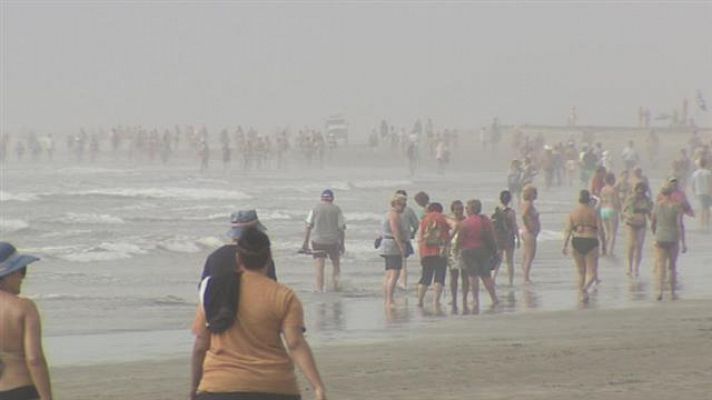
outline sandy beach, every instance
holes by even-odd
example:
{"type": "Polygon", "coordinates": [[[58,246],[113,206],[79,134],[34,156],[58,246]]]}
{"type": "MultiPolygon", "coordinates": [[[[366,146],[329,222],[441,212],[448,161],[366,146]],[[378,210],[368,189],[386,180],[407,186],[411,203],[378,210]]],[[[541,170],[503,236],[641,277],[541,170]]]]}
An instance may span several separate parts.
{"type": "MultiPolygon", "coordinates": [[[[483,313],[458,320],[447,320],[394,339],[360,344],[331,344],[315,347],[314,351],[331,399],[460,399],[469,398],[492,399],[691,399],[709,399],[712,392],[712,301],[682,300],[642,308],[610,310],[577,310],[557,312],[538,312],[507,315],[483,313]]],[[[57,399],[174,399],[187,397],[190,349],[176,349],[176,358],[165,361],[57,368],[52,370],[57,399]]],[[[303,381],[303,398],[310,399],[311,395],[303,381]]]]}

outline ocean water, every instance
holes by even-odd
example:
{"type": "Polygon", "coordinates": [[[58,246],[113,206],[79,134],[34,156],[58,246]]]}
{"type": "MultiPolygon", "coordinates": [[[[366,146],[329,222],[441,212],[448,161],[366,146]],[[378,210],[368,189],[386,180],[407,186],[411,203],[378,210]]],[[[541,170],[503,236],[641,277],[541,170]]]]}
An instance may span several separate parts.
{"type": "MultiPolygon", "coordinates": [[[[443,311],[416,307],[414,291],[398,293],[398,308],[386,314],[382,306],[383,263],[372,246],[394,190],[405,189],[412,195],[423,189],[447,208],[453,199],[481,198],[490,213],[503,184],[507,157],[496,154],[482,154],[489,162],[470,163],[462,157],[459,165],[442,175],[425,170],[409,178],[401,162],[383,163],[383,154],[367,155],[373,159],[345,162],[324,169],[307,168],[295,161],[286,170],[241,171],[236,167],[229,171],[216,167],[202,175],[195,160],[189,157],[166,165],[139,165],[118,161],[79,165],[64,160],[51,163],[8,163],[2,166],[0,185],[0,237],[43,259],[30,268],[22,293],[36,301],[42,313],[46,352],[52,365],[73,365],[161,358],[192,351],[190,328],[197,303],[197,283],[206,255],[225,242],[229,214],[237,209],[256,208],[272,239],[279,280],[296,290],[305,306],[309,340],[314,343],[377,340],[418,334],[420,327],[453,318],[471,318],[476,329],[476,318],[495,318],[503,313],[577,309],[573,261],[560,253],[564,216],[574,207],[577,188],[564,187],[540,192],[539,207],[544,228],[532,275],[534,285],[522,285],[518,264],[514,288],[497,287],[503,304],[495,309],[482,308],[479,315],[451,315],[445,298],[443,311]],[[313,293],[313,265],[310,257],[296,254],[303,239],[304,219],[324,188],[332,188],[347,220],[347,249],[342,268],[343,289],[339,292],[313,293]]],[[[602,259],[600,269],[603,282],[587,307],[602,308],[652,306],[652,251],[648,242],[640,279],[630,280],[624,275],[623,234],[619,234],[618,257],[602,259]]],[[[696,222],[688,221],[690,254],[680,257],[680,294],[682,298],[710,298],[712,252],[710,236],[695,231],[696,222]]],[[[409,283],[412,289],[420,276],[418,260],[411,258],[409,283]]],[[[480,304],[490,303],[483,291],[480,304]]]]}

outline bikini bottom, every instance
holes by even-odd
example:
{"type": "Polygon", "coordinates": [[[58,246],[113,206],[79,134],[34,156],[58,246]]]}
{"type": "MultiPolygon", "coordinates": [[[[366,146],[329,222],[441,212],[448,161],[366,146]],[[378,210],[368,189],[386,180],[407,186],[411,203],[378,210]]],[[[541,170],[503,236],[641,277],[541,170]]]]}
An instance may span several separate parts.
{"type": "Polygon", "coordinates": [[[574,237],[571,242],[572,246],[576,252],[584,256],[594,249],[598,247],[599,243],[598,239],[594,238],[580,237],[574,237]]]}

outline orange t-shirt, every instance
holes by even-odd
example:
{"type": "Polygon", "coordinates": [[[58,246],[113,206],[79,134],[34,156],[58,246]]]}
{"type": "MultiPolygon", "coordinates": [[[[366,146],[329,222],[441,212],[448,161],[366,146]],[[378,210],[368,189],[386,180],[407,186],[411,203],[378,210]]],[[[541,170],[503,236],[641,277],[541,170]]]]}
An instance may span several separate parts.
{"type": "MultiPolygon", "coordinates": [[[[246,271],[242,274],[237,315],[237,321],[226,332],[211,335],[210,346],[203,363],[203,374],[197,392],[253,392],[298,395],[299,391],[293,364],[282,342],[281,333],[286,327],[304,328],[303,309],[301,303],[292,290],[258,273],[246,271]]],[[[206,330],[206,317],[201,305],[196,314],[192,330],[197,334],[206,330]]]]}

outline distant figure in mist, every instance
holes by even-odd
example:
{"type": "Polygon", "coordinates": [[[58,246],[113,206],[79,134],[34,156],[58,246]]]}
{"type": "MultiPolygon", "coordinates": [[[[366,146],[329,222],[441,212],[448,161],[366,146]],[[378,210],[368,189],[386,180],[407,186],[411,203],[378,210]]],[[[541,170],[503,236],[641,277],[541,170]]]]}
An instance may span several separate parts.
{"type": "Polygon", "coordinates": [[[200,141],[198,148],[198,156],[200,160],[200,173],[204,173],[208,170],[209,166],[210,150],[207,140],[204,136],[200,141]]]}
{"type": "Polygon", "coordinates": [[[22,283],[26,276],[28,265],[40,259],[34,256],[21,254],[9,243],[0,241],[0,399],[21,400],[51,400],[52,396],[49,372],[42,347],[41,320],[35,303],[31,300],[20,296],[22,283]]]}
{"type": "Polygon", "coordinates": [[[302,247],[303,251],[312,253],[315,261],[316,275],[315,291],[324,293],[324,275],[325,263],[327,256],[332,262],[332,282],[334,290],[340,290],[340,257],[345,251],[345,231],[346,227],[342,211],[334,202],[334,194],[332,190],[326,188],[321,195],[321,200],[309,213],[306,219],[306,228],[304,240],[302,247]]]}
{"type": "Polygon", "coordinates": [[[709,232],[710,228],[710,209],[712,206],[712,172],[708,167],[708,163],[706,159],[703,158],[698,161],[698,167],[694,172],[690,180],[691,188],[692,192],[699,203],[700,207],[699,220],[701,229],[706,232],[709,232]]]}
{"type": "Polygon", "coordinates": [[[634,141],[630,140],[627,145],[622,151],[621,156],[624,162],[625,169],[630,171],[637,165],[638,165],[640,161],[639,156],[637,152],[634,147],[634,141]]]}

